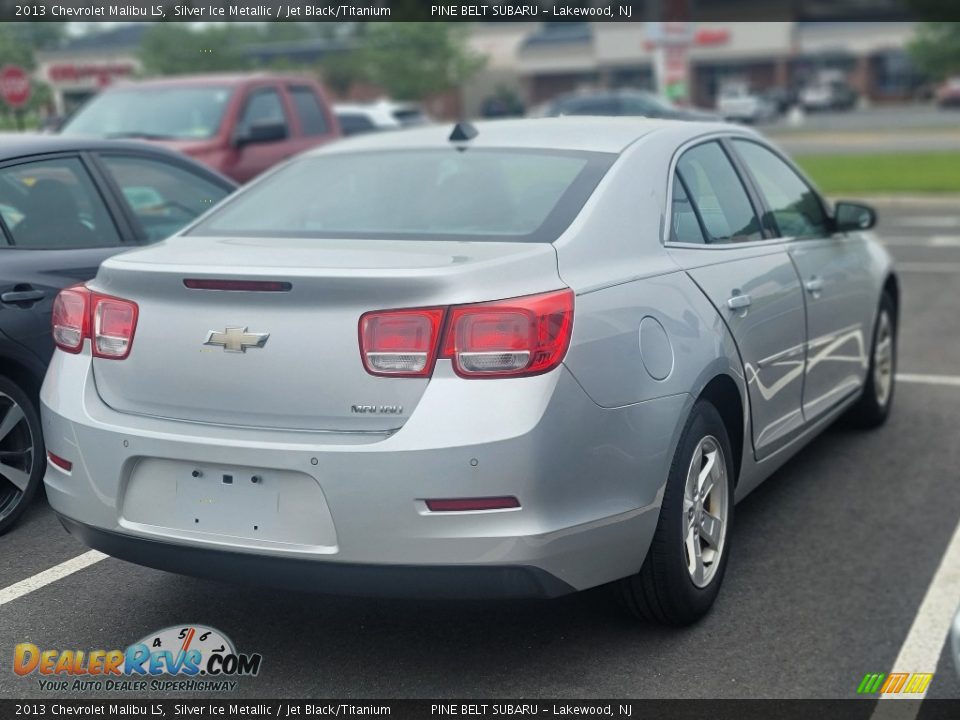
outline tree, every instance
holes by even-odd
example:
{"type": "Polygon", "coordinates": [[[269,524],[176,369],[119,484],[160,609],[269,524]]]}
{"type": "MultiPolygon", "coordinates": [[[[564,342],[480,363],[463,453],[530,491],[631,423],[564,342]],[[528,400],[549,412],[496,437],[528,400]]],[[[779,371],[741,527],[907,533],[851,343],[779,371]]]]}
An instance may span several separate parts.
{"type": "Polygon", "coordinates": [[[447,23],[420,22],[374,23],[365,32],[361,47],[356,54],[357,72],[372,83],[381,87],[395,99],[417,101],[460,85],[481,69],[486,59],[467,48],[467,28],[447,23]]]}
{"type": "Polygon", "coordinates": [[[233,23],[226,25],[210,25],[199,28],[180,23],[156,23],[151,26],[144,36],[139,55],[147,73],[167,75],[224,71],[244,70],[250,67],[250,60],[241,52],[244,45],[257,39],[257,31],[253,24],[233,23]]]}
{"type": "Polygon", "coordinates": [[[937,79],[960,72],[960,23],[948,22],[926,22],[919,25],[915,37],[907,48],[919,69],[937,79]]]}

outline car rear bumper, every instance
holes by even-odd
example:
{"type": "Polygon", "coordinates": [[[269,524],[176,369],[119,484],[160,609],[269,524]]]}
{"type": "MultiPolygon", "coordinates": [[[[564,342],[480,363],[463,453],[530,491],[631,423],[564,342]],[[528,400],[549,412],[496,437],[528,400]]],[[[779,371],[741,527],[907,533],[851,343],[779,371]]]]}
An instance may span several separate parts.
{"type": "Polygon", "coordinates": [[[397,598],[488,599],[550,598],[574,592],[573,587],[537,567],[518,565],[382,565],[329,562],[267,556],[186,545],[102,530],[59,515],[60,522],[67,531],[85,545],[117,558],[160,570],[231,582],[241,581],[294,590],[319,591],[337,595],[382,596],[397,598]]]}
{"type": "Polygon", "coordinates": [[[223,427],[118,413],[99,400],[88,356],[56,353],[41,394],[44,433],[49,451],[74,463],[69,473],[49,463],[45,479],[48,499],[73,534],[90,546],[133,562],[176,572],[338,593],[456,596],[550,596],[599,585],[639,570],[656,526],[663,485],[690,396],[679,395],[608,410],[593,403],[565,367],[544,376],[492,382],[463,380],[439,365],[421,401],[402,428],[390,434],[355,435],[223,427]],[[518,497],[519,509],[431,513],[425,498],[518,497]],[[502,408],[495,418],[469,409],[502,408]]]}

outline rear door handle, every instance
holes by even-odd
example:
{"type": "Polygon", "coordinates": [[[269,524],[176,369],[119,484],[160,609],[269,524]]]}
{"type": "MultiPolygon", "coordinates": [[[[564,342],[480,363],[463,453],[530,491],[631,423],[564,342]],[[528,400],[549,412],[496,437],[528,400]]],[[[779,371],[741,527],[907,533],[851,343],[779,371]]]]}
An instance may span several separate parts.
{"type": "Polygon", "coordinates": [[[752,302],[750,295],[748,294],[739,293],[731,296],[727,301],[728,308],[732,310],[737,310],[746,308],[750,306],[752,302]]]}
{"type": "Polygon", "coordinates": [[[42,290],[30,289],[31,290],[12,291],[6,292],[0,295],[0,300],[4,303],[9,303],[32,302],[37,301],[43,298],[45,294],[42,290]]]}

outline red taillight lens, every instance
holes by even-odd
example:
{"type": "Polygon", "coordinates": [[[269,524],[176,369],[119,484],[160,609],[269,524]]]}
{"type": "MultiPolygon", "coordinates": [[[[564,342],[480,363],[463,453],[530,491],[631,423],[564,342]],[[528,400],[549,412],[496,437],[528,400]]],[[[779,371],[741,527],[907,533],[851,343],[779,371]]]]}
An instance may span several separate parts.
{"type": "Polygon", "coordinates": [[[487,377],[524,376],[544,373],[556,367],[562,360],[568,347],[572,330],[574,296],[571,289],[544,294],[482,304],[455,307],[451,309],[441,355],[452,359],[456,372],[465,377],[487,377]]]}
{"type": "Polygon", "coordinates": [[[88,301],[91,294],[85,286],[75,286],[61,291],[55,299],[52,311],[52,333],[56,345],[63,351],[76,354],[80,352],[85,338],[89,337],[89,320],[88,301]]]}
{"type": "Polygon", "coordinates": [[[440,329],[444,312],[442,308],[432,308],[366,313],[360,320],[360,335],[361,353],[365,367],[370,374],[406,377],[425,377],[430,375],[435,361],[440,329]]]}
{"type": "Polygon", "coordinates": [[[569,345],[573,323],[574,293],[568,289],[548,293],[486,303],[450,307],[373,312],[362,315],[360,323],[360,345],[365,369],[375,375],[410,377],[430,376],[437,357],[450,358],[457,374],[468,378],[529,376],[549,372],[561,363],[569,345]],[[438,341],[446,312],[447,317],[442,342],[438,341]]]}
{"type": "Polygon", "coordinates": [[[95,357],[115,359],[123,359],[129,354],[137,321],[138,307],[134,302],[111,297],[98,295],[93,293],[93,353],[95,357]]]}
{"type": "Polygon", "coordinates": [[[138,306],[131,301],[96,293],[81,285],[62,290],[55,299],[52,315],[53,335],[57,348],[74,354],[81,351],[85,339],[92,339],[92,356],[109,359],[122,359],[129,356],[138,317],[138,306]]]}

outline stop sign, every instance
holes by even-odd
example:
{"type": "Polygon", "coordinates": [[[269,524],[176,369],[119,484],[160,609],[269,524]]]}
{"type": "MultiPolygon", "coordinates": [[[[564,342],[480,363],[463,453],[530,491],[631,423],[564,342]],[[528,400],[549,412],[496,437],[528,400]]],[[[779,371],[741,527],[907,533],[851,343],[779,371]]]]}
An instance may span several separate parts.
{"type": "Polygon", "coordinates": [[[23,108],[29,100],[31,92],[31,85],[29,76],[23,68],[13,65],[6,65],[0,71],[0,95],[9,107],[13,109],[23,108]]]}

